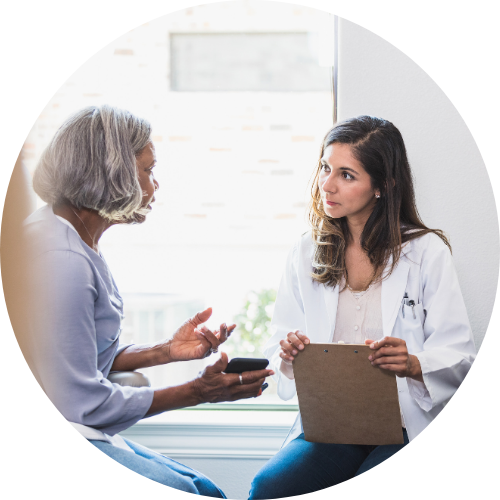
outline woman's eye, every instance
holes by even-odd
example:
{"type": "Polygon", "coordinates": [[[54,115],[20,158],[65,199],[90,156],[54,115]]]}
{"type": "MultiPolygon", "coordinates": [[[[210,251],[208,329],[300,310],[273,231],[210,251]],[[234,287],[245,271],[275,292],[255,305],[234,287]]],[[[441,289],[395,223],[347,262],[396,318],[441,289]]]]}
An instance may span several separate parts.
{"type": "Polygon", "coordinates": [[[327,172],[331,171],[330,170],[329,166],[325,164],[322,164],[321,166],[321,170],[327,172]]]}
{"type": "Polygon", "coordinates": [[[350,174],[347,172],[343,172],[342,174],[345,179],[348,180],[354,180],[354,177],[350,174]]]}

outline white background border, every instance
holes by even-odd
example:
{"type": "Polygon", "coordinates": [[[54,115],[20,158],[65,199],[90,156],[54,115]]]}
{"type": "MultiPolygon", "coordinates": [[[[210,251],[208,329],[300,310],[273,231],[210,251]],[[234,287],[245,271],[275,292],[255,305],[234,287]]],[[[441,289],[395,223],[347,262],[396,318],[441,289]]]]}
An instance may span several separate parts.
{"type": "MultiPolygon", "coordinates": [[[[2,207],[8,181],[17,156],[32,125],[51,96],[80,65],[112,40],[143,23],[179,9],[208,2],[192,0],[88,0],[84,2],[55,0],[18,0],[3,4],[0,35],[2,56],[1,109],[2,167],[0,171],[0,196],[2,207]]],[[[495,3],[490,0],[469,1],[333,0],[302,0],[296,3],[327,10],[367,28],[396,46],[417,63],[433,78],[455,105],[475,138],[489,172],[497,200],[499,195],[498,142],[500,106],[498,96],[498,50],[500,44],[495,3]]],[[[0,425],[3,461],[0,491],[7,498],[27,498],[41,494],[52,499],[108,498],[133,499],[151,495],[192,498],[131,473],[93,448],[71,429],[44,396],[22,358],[2,302],[0,309],[2,340],[2,412],[0,425]]],[[[494,346],[499,324],[499,308],[497,304],[478,358],[465,382],[441,416],[409,447],[392,459],[357,479],[335,487],[335,494],[377,498],[397,497],[412,498],[448,496],[457,499],[469,498],[473,495],[489,497],[496,490],[497,466],[493,461],[500,446],[496,423],[498,419],[498,383],[494,382],[497,350],[494,346]]],[[[333,492],[328,490],[310,495],[317,499],[330,497],[333,492]]],[[[474,183],[474,166],[469,174],[474,183]]],[[[462,194],[467,204],[467,193],[462,194]]]]}

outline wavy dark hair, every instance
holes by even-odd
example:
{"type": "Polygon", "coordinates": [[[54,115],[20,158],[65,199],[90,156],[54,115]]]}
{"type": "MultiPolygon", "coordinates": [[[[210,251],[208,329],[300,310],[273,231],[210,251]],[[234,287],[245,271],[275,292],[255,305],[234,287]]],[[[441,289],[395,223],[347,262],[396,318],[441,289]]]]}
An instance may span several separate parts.
{"type": "Polygon", "coordinates": [[[315,281],[334,287],[346,278],[345,252],[350,236],[346,218],[331,218],[324,211],[318,182],[321,169],[321,159],[327,147],[336,143],[350,145],[354,156],[361,164],[370,177],[373,188],[380,190],[380,197],[366,223],[361,235],[361,245],[375,269],[375,279],[380,280],[390,275],[398,263],[403,245],[407,242],[431,232],[439,236],[451,251],[450,242],[441,230],[428,228],[421,220],[416,206],[412,174],[407,157],[406,148],[400,131],[389,121],[371,116],[359,116],[341,122],[328,131],[322,143],[321,152],[313,179],[312,190],[312,197],[309,208],[309,221],[312,227],[313,242],[315,247],[312,276],[315,281]],[[383,273],[391,260],[387,273],[383,273]]]}

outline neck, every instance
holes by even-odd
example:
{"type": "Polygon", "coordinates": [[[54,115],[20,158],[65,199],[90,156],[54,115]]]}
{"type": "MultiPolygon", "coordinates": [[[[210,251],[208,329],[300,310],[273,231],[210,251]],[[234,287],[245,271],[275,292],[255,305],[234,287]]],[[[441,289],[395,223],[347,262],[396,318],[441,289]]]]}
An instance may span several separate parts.
{"type": "Polygon", "coordinates": [[[101,216],[94,210],[83,208],[79,210],[68,203],[64,203],[53,207],[54,214],[64,218],[73,225],[81,238],[88,246],[98,253],[99,252],[98,243],[105,230],[109,228],[112,224],[101,216]]]}
{"type": "Polygon", "coordinates": [[[368,217],[364,218],[358,218],[352,217],[354,218],[348,218],[347,221],[351,242],[357,246],[361,246],[361,236],[367,220],[368,220],[368,217]]]}
{"type": "Polygon", "coordinates": [[[374,204],[366,209],[362,212],[347,217],[347,223],[350,235],[350,243],[351,243],[357,246],[361,246],[361,236],[365,226],[373,210],[374,204]]]}

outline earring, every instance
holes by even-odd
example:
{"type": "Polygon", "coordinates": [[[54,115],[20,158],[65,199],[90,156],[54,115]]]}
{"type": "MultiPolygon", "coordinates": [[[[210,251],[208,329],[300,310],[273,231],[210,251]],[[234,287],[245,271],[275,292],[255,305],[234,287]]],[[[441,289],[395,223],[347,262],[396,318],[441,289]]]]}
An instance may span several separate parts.
{"type": "Polygon", "coordinates": [[[380,194],[376,194],[375,196],[377,199],[380,198],[380,194]]]}

